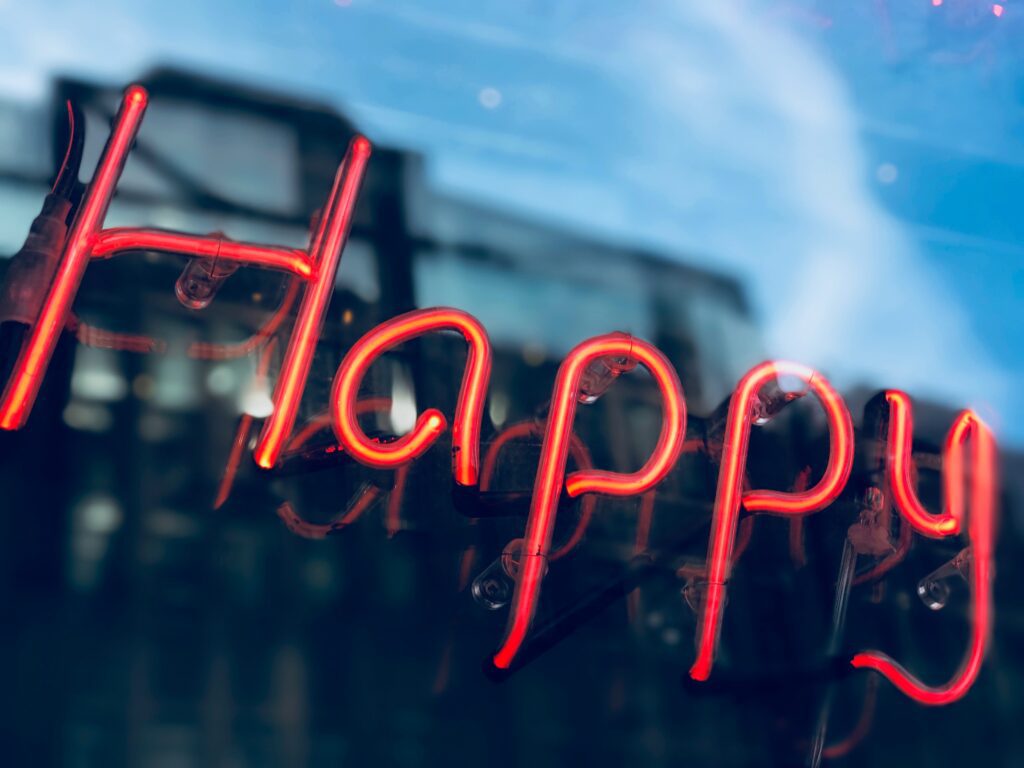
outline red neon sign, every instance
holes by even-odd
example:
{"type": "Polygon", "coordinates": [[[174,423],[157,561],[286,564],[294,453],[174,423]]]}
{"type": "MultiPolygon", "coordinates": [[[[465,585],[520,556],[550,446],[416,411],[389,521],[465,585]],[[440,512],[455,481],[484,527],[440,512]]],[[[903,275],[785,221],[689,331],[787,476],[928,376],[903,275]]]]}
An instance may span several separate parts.
{"type": "Polygon", "coordinates": [[[456,482],[465,486],[477,485],[479,473],[479,449],[482,414],[491,368],[491,347],[486,332],[478,321],[468,313],[448,308],[438,308],[413,311],[381,324],[362,337],[350,350],[339,367],[331,397],[332,422],[339,442],[360,462],[380,468],[397,468],[421,456],[448,426],[442,412],[432,408],[420,415],[410,433],[390,443],[380,443],[369,439],[358,425],[355,407],[359,386],[369,367],[385,350],[430,331],[453,330],[462,334],[468,342],[469,350],[455,415],[453,431],[453,471],[456,482]]]}
{"type": "MultiPolygon", "coordinates": [[[[990,636],[992,621],[992,559],[994,544],[996,477],[995,443],[989,428],[973,411],[967,410],[958,416],[949,430],[944,448],[943,483],[945,494],[945,513],[939,517],[925,512],[909,482],[894,494],[898,511],[918,529],[930,535],[956,536],[964,516],[965,443],[970,440],[972,448],[969,464],[970,500],[970,516],[968,526],[970,569],[969,581],[972,605],[970,642],[961,666],[950,681],[940,686],[927,686],[885,653],[874,651],[859,653],[852,660],[853,667],[877,670],[907,696],[925,705],[942,705],[956,701],[966,694],[978,676],[990,636]]],[[[901,455],[908,461],[911,424],[909,400],[902,392],[890,391],[887,395],[893,417],[890,426],[890,478],[900,482],[909,481],[909,473],[901,472],[905,465],[896,463],[901,455]]]]}
{"type": "Polygon", "coordinates": [[[650,344],[620,332],[585,340],[571,351],[561,365],[555,382],[542,450],[508,624],[502,641],[492,660],[497,669],[508,668],[525,639],[535,613],[547,564],[558,501],[564,480],[566,492],[573,497],[586,493],[600,493],[618,496],[638,495],[651,488],[664,478],[678,459],[685,434],[686,412],[685,401],[678,375],[663,354],[650,344]],[[581,380],[589,365],[602,359],[620,361],[612,364],[626,369],[640,363],[650,372],[662,396],[663,404],[662,426],[656,447],[641,469],[627,474],[580,468],[566,477],[565,473],[572,428],[578,402],[587,394],[581,390],[581,380]]]}
{"type": "Polygon", "coordinates": [[[148,100],[147,92],[137,85],[127,89],[114,122],[113,130],[102,152],[93,178],[84,194],[78,215],[68,233],[63,255],[51,287],[17,361],[0,403],[0,428],[11,430],[23,427],[37,395],[60,333],[63,329],[89,260],[92,240],[102,225],[131,146],[137,134],[148,100]]]}
{"type": "Polygon", "coordinates": [[[708,558],[708,578],[697,642],[697,657],[689,673],[694,680],[706,680],[710,674],[718,640],[740,504],[751,512],[766,512],[785,515],[799,515],[811,513],[826,507],[838,496],[849,477],[853,460],[853,434],[852,421],[845,404],[824,377],[805,366],[787,362],[767,362],[753,368],[739,383],[730,402],[723,453],[714,508],[708,558]],[[788,493],[768,490],[741,491],[756,398],[763,387],[781,376],[794,377],[803,381],[817,396],[825,411],[830,437],[830,455],[825,473],[816,485],[808,490],[788,493]]]}
{"type": "MultiPolygon", "coordinates": [[[[260,468],[273,468],[285,449],[297,450],[318,430],[331,425],[340,444],[329,446],[368,466],[397,469],[386,516],[390,535],[399,530],[401,501],[411,463],[429,449],[449,425],[444,415],[432,407],[419,416],[412,431],[391,441],[372,441],[359,426],[358,414],[388,406],[386,398],[357,399],[361,382],[372,363],[393,346],[433,331],[455,331],[467,341],[468,353],[453,424],[452,474],[458,486],[483,488],[490,482],[499,450],[507,441],[539,432],[535,424],[514,425],[493,441],[480,468],[481,421],[491,370],[491,345],[479,320],[452,307],[418,310],[385,322],[367,333],[348,351],[335,376],[329,410],[292,435],[296,416],[321,332],[370,152],[370,142],[357,135],[340,166],[307,251],[268,245],[234,242],[221,235],[204,236],[138,228],[102,229],[105,216],[147,105],[146,91],[135,85],[126,91],[112,131],[63,248],[57,270],[0,401],[0,429],[19,429],[28,417],[61,331],[70,324],[84,342],[138,351],[157,350],[159,341],[94,329],[76,320],[70,310],[89,261],[131,250],[164,251],[206,260],[278,270],[293,276],[285,300],[256,334],[238,345],[193,344],[188,353],[194,357],[220,359],[262,350],[257,376],[267,376],[271,339],[304,286],[294,329],[274,391],[274,409],[264,424],[253,455],[260,468]]],[[[582,341],[563,361],[555,380],[506,629],[492,663],[507,670],[521,650],[535,615],[547,565],[578,545],[592,516],[595,494],[641,497],[636,550],[646,548],[656,486],[675,465],[683,448],[688,410],[677,373],[661,352],[646,342],[619,332],[582,341]],[[586,447],[573,433],[577,404],[594,400],[602,388],[640,363],[649,371],[661,395],[663,412],[658,444],[639,471],[622,473],[593,469],[586,447]],[[583,496],[579,523],[567,543],[551,551],[555,517],[563,489],[571,497],[583,496]],[[565,474],[570,454],[578,468],[565,474]]],[[[798,363],[767,362],[753,368],[740,381],[730,402],[705,567],[684,568],[685,575],[707,579],[691,677],[705,681],[712,670],[732,565],[750,537],[752,520],[739,525],[740,511],[786,515],[794,521],[828,506],[840,495],[852,471],[854,441],[851,417],[842,399],[823,376],[798,363]],[[793,491],[743,490],[751,427],[769,410],[761,394],[783,376],[799,380],[822,404],[829,432],[829,458],[822,477],[810,488],[802,474],[793,491]]],[[[996,448],[992,433],[972,410],[961,413],[950,428],[944,451],[942,512],[926,511],[914,488],[912,450],[913,421],[909,398],[899,391],[886,392],[890,415],[885,473],[897,509],[904,518],[898,549],[859,580],[873,578],[897,564],[907,551],[911,528],[934,539],[960,535],[965,524],[970,545],[971,637],[961,668],[948,683],[934,688],[923,683],[881,651],[857,653],[852,666],[879,671],[907,696],[927,705],[945,704],[963,697],[976,680],[989,641],[992,619],[992,562],[996,508],[996,448]]],[[[357,519],[384,493],[367,486],[338,521],[320,526],[304,522],[288,502],[278,510],[289,529],[319,539],[357,519]]],[[[242,417],[215,504],[227,500],[253,419],[242,417]]],[[[790,544],[794,562],[802,558],[801,530],[792,526],[790,544]]],[[[472,555],[467,553],[460,582],[466,584],[472,555]]]]}
{"type": "MultiPolygon", "coordinates": [[[[511,441],[530,437],[539,438],[543,436],[543,424],[531,421],[511,425],[504,429],[492,440],[484,457],[480,478],[480,490],[485,491],[489,489],[501,450],[511,441]]],[[[579,518],[576,526],[570,536],[565,542],[550,553],[549,560],[553,562],[563,557],[573,550],[582,541],[593,515],[596,504],[596,497],[589,495],[581,499],[579,518]]],[[[588,469],[592,467],[592,461],[588,450],[580,438],[574,432],[570,437],[569,454],[579,468],[588,469]]]]}
{"type": "Polygon", "coordinates": [[[274,411],[267,420],[255,451],[256,463],[266,468],[273,466],[294,424],[296,414],[351,223],[354,206],[370,153],[369,141],[357,135],[338,169],[328,201],[307,253],[285,248],[233,242],[221,236],[201,236],[146,229],[124,228],[102,230],[102,225],[149,100],[146,91],[140,85],[127,88],[110,136],[65,243],[59,266],[39,315],[19,355],[0,404],[0,429],[19,429],[27,420],[58,338],[70,314],[72,304],[90,258],[107,258],[121,251],[142,249],[183,253],[197,257],[241,263],[291,272],[307,284],[274,395],[274,411]]]}
{"type": "Polygon", "coordinates": [[[336,274],[351,225],[353,210],[371,150],[368,140],[358,135],[352,142],[346,155],[338,169],[330,196],[311,244],[309,253],[316,270],[316,277],[302,297],[291,340],[284,359],[273,397],[274,411],[265,423],[254,453],[255,463],[264,468],[273,467],[293,427],[312,361],[314,352],[326,315],[329,300],[334,288],[336,274]]]}

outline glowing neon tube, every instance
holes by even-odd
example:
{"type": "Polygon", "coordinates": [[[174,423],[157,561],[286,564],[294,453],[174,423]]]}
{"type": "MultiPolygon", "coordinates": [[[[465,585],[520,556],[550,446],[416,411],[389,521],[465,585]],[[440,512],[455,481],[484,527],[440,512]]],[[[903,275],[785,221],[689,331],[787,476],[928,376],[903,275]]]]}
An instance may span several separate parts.
{"type": "Polygon", "coordinates": [[[0,428],[12,431],[24,425],[40,388],[45,372],[67,319],[90,258],[91,240],[102,225],[131,147],[139,129],[148,101],[148,95],[141,86],[133,85],[126,90],[114,122],[113,130],[101,155],[95,173],[84,194],[79,211],[69,231],[57,272],[39,313],[22,348],[0,403],[0,428]]]}
{"type": "Polygon", "coordinates": [[[274,392],[274,411],[265,423],[254,452],[254,459],[259,466],[266,469],[273,467],[293,427],[335,283],[336,274],[350,229],[356,201],[371,151],[370,143],[365,137],[357,136],[353,140],[337,172],[328,204],[312,241],[310,254],[316,269],[316,275],[307,288],[300,305],[292,334],[274,392]]]}
{"type": "MultiPolygon", "coordinates": [[[[967,525],[971,548],[969,584],[972,602],[970,640],[964,658],[958,670],[948,682],[935,686],[926,685],[888,655],[879,651],[869,651],[856,654],[851,663],[856,668],[872,669],[880,673],[905,695],[922,704],[936,706],[952,703],[962,698],[975,683],[985,656],[990,637],[993,618],[992,583],[992,562],[995,533],[997,464],[995,442],[989,428],[973,411],[967,410],[958,416],[948,433],[944,453],[943,479],[946,492],[948,514],[959,522],[964,516],[964,495],[962,488],[964,477],[964,446],[969,437],[972,445],[970,480],[970,517],[967,525]]],[[[906,516],[906,510],[901,507],[900,512],[906,516]]]]}
{"type": "Polygon", "coordinates": [[[453,471],[456,482],[465,486],[477,485],[479,470],[479,448],[482,413],[491,372],[491,346],[486,332],[478,320],[463,311],[449,308],[437,308],[412,311],[381,324],[362,337],[349,351],[339,367],[333,386],[330,405],[335,433],[341,445],[359,462],[379,468],[396,468],[408,463],[424,453],[447,427],[447,421],[440,411],[431,407],[420,415],[411,431],[393,442],[379,443],[366,436],[356,419],[355,404],[361,382],[372,363],[389,348],[428,332],[449,330],[461,333],[468,343],[469,348],[454,420],[453,433],[453,471]]]}
{"type": "Polygon", "coordinates": [[[570,497],[590,492],[624,496],[641,494],[660,482],[675,464],[681,450],[686,426],[686,406],[678,375],[661,352],[646,342],[620,332],[585,340],[571,351],[560,367],[555,381],[516,584],[505,634],[492,660],[496,667],[504,669],[510,666],[527,635],[540,597],[541,584],[547,565],[558,502],[563,482],[570,497]],[[565,476],[572,427],[581,394],[581,380],[588,366],[601,358],[625,359],[630,366],[638,362],[647,368],[658,387],[663,401],[662,425],[657,445],[641,469],[630,474],[584,468],[565,476]]]}
{"type": "Polygon", "coordinates": [[[709,544],[707,593],[698,630],[696,659],[689,674],[694,680],[706,680],[710,674],[718,640],[738,516],[741,502],[749,511],[792,515],[810,513],[826,507],[840,494],[850,475],[853,459],[853,435],[852,420],[844,402],[825,378],[806,366],[788,362],[765,362],[751,369],[738,384],[730,402],[709,544]],[[829,429],[830,447],[828,464],[821,480],[809,490],[794,492],[756,490],[742,494],[743,469],[746,465],[753,408],[760,389],[780,376],[791,376],[803,380],[816,395],[824,409],[829,429]]]}
{"type": "Polygon", "coordinates": [[[943,514],[935,515],[929,513],[918,499],[912,474],[913,417],[909,397],[899,390],[888,390],[886,396],[890,413],[889,421],[887,475],[896,507],[915,530],[929,537],[939,538],[960,533],[963,508],[960,490],[962,479],[949,473],[944,474],[945,486],[943,514]]]}
{"type": "MultiPolygon", "coordinates": [[[[541,438],[543,434],[543,425],[534,421],[524,421],[511,425],[504,429],[491,441],[484,456],[479,484],[481,492],[489,489],[501,450],[507,444],[513,440],[531,437],[541,438]]],[[[549,560],[554,562],[572,551],[582,540],[591,521],[596,504],[596,496],[585,496],[580,503],[580,512],[577,524],[568,539],[550,554],[549,560]]],[[[589,452],[582,440],[573,432],[570,437],[569,453],[579,469],[590,469],[593,465],[589,452]]]]}
{"type": "Polygon", "coordinates": [[[304,250],[232,241],[224,236],[211,236],[195,235],[155,229],[126,227],[108,229],[98,232],[92,243],[91,258],[102,259],[109,258],[127,251],[152,251],[170,253],[242,263],[248,265],[289,272],[308,280],[314,276],[315,266],[304,250]]]}

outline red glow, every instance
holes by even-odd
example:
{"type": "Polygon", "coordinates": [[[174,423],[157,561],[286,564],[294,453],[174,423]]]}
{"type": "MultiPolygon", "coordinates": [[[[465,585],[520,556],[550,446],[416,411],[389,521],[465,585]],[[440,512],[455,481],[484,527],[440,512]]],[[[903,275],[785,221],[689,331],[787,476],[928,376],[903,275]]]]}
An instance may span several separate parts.
{"type": "Polygon", "coordinates": [[[864,695],[860,717],[852,730],[840,740],[823,748],[822,756],[828,760],[836,760],[849,754],[856,746],[860,744],[870,731],[873,721],[877,700],[878,686],[876,677],[870,677],[864,695]]]}
{"type": "Polygon", "coordinates": [[[231,241],[221,235],[202,236],[154,229],[136,228],[114,228],[101,231],[94,238],[91,252],[92,258],[109,258],[125,251],[155,251],[244,263],[248,265],[289,272],[306,279],[312,279],[315,271],[314,264],[303,250],[231,241]]]}
{"type": "MultiPolygon", "coordinates": [[[[90,257],[105,258],[126,250],[145,250],[181,253],[200,258],[221,259],[290,272],[308,283],[275,393],[275,409],[264,428],[256,449],[257,464],[272,467],[292,427],[351,222],[354,205],[370,153],[369,141],[357,135],[339,168],[330,197],[307,254],[295,249],[234,242],[222,236],[202,236],[139,228],[100,229],[149,99],[143,88],[134,85],[126,91],[111,134],[65,244],[58,271],[35,324],[22,349],[0,403],[0,429],[20,429],[28,416],[90,257]]],[[[272,332],[267,328],[240,345],[193,345],[188,352],[195,357],[225,358],[253,352],[280,324],[287,309],[271,318],[272,332]]],[[[155,343],[110,333],[86,334],[86,341],[124,345],[134,349],[155,348],[155,343]]],[[[290,308],[294,285],[284,303],[290,308]]]]}
{"type": "MultiPolygon", "coordinates": [[[[375,485],[365,483],[356,497],[350,502],[345,513],[340,519],[322,524],[309,523],[300,517],[291,503],[286,502],[279,507],[278,516],[292,532],[305,538],[321,539],[355,522],[383,495],[383,491],[375,485]]],[[[389,539],[399,530],[400,522],[399,514],[407,480],[408,467],[400,467],[395,475],[395,482],[389,496],[386,523],[389,539]]],[[[309,420],[288,442],[286,449],[289,453],[299,451],[318,432],[332,425],[329,412],[323,412],[309,420]]],[[[376,397],[357,401],[356,412],[358,416],[389,410],[392,402],[390,398],[376,397]]],[[[343,450],[341,446],[331,446],[328,451],[343,450]]]]}
{"type": "Polygon", "coordinates": [[[386,529],[388,538],[393,538],[402,528],[401,508],[410,469],[410,465],[406,464],[397,468],[395,475],[395,483],[389,495],[386,513],[386,529]]]}
{"type": "Polygon", "coordinates": [[[421,456],[447,427],[447,421],[440,411],[430,408],[420,415],[411,431],[394,442],[380,443],[369,439],[357,423],[354,406],[361,382],[372,363],[389,348],[428,332],[446,330],[459,331],[468,342],[469,350],[457,405],[453,430],[453,470],[456,482],[466,486],[476,485],[478,478],[478,459],[482,413],[491,371],[491,347],[486,331],[474,317],[460,310],[445,308],[412,311],[379,325],[361,338],[349,351],[337,371],[331,397],[331,412],[336,435],[340,443],[360,462],[379,468],[396,468],[421,456]]]}
{"type": "Polygon", "coordinates": [[[73,313],[69,313],[67,328],[75,333],[77,340],[82,344],[91,347],[144,354],[155,353],[163,353],[167,346],[164,341],[147,336],[110,331],[89,324],[76,317],[73,313]]]}
{"type": "Polygon", "coordinates": [[[1002,17],[1004,10],[1004,6],[999,4],[993,4],[992,9],[993,14],[997,17],[1002,17]]]}
{"type": "MultiPolygon", "coordinates": [[[[253,418],[250,414],[244,413],[240,419],[220,484],[213,505],[214,510],[219,509],[227,500],[230,495],[245,446],[252,426],[253,418]]],[[[261,351],[253,379],[254,384],[260,384],[265,381],[268,372],[271,356],[276,340],[272,338],[261,351]]]]}
{"type": "Polygon", "coordinates": [[[247,413],[243,413],[240,419],[228,458],[213,505],[214,510],[220,509],[230,496],[243,450],[250,433],[253,417],[247,413]]]}
{"type": "Polygon", "coordinates": [[[310,255],[316,267],[316,276],[304,294],[274,393],[274,411],[265,423],[254,453],[255,463],[266,469],[273,467],[293,427],[335,282],[336,274],[351,225],[353,212],[371,150],[370,143],[361,135],[353,139],[345,157],[338,169],[328,203],[312,240],[310,255]]]}
{"type": "MultiPolygon", "coordinates": [[[[961,666],[950,681],[940,686],[929,686],[920,681],[889,656],[879,651],[869,651],[855,655],[851,662],[854,667],[877,670],[907,696],[924,705],[943,705],[959,700],[969,691],[978,676],[990,636],[993,616],[992,601],[992,562],[996,505],[996,445],[989,428],[974,412],[969,410],[961,413],[949,430],[944,453],[943,477],[949,515],[958,522],[963,520],[964,445],[970,437],[972,448],[970,470],[970,516],[967,527],[971,546],[970,584],[972,609],[970,641],[961,666]]],[[[955,535],[952,531],[941,534],[945,536],[955,535]]],[[[901,513],[907,515],[906,508],[900,508],[901,513]]]]}
{"type": "Polygon", "coordinates": [[[938,7],[942,5],[943,1],[944,0],[932,0],[932,4],[934,7],[938,7]]]}
{"type": "Polygon", "coordinates": [[[355,522],[381,497],[384,491],[372,485],[365,485],[359,492],[342,517],[337,521],[319,524],[306,521],[300,517],[290,502],[286,501],[277,508],[277,515],[291,532],[303,538],[318,540],[323,539],[355,522]]]}
{"type": "Polygon", "coordinates": [[[83,197],[78,215],[69,231],[58,270],[35,323],[21,350],[0,404],[0,428],[9,430],[18,429],[25,423],[37,395],[60,333],[64,327],[90,257],[91,240],[102,225],[115,189],[145,111],[148,97],[140,86],[132,86],[127,89],[114,122],[113,130],[101,155],[95,173],[83,197]]]}
{"type": "Polygon", "coordinates": [[[193,342],[187,350],[188,356],[200,359],[222,360],[239,358],[251,354],[267,343],[270,338],[275,335],[290,312],[298,293],[301,281],[294,277],[289,283],[285,295],[277,309],[273,313],[253,334],[241,342],[229,343],[193,342]]]}
{"type": "MultiPolygon", "coordinates": [[[[332,422],[329,410],[325,411],[312,418],[297,431],[285,447],[288,452],[298,451],[317,433],[322,430],[331,427],[332,422]]],[[[392,408],[392,400],[388,397],[371,397],[359,400],[356,404],[356,415],[361,416],[372,413],[387,412],[392,408]]],[[[339,450],[343,450],[343,447],[339,446],[339,450]]]]}
{"type": "MultiPolygon", "coordinates": [[[[489,445],[484,457],[480,477],[480,490],[485,491],[489,489],[501,449],[512,440],[532,437],[540,439],[543,435],[543,424],[533,421],[524,421],[510,426],[500,432],[489,445]]],[[[585,496],[580,503],[580,515],[576,526],[568,539],[550,554],[550,561],[556,561],[570,552],[582,541],[593,515],[596,504],[596,496],[585,496]]],[[[572,433],[570,437],[569,453],[578,468],[591,468],[593,464],[588,450],[578,435],[572,433]]]]}
{"type": "Polygon", "coordinates": [[[852,582],[852,586],[856,586],[876,580],[902,562],[909,551],[912,537],[912,526],[905,521],[900,524],[898,538],[892,551],[884,557],[869,570],[856,576],[852,582]]]}
{"type": "Polygon", "coordinates": [[[612,333],[584,341],[572,350],[560,366],[553,391],[516,585],[505,635],[492,661],[497,668],[508,668],[525,639],[539,601],[541,582],[546,571],[557,506],[564,477],[567,492],[572,496],[590,492],[624,496],[643,493],[662,480],[676,462],[682,446],[686,423],[686,406],[678,376],[664,355],[650,344],[622,333],[612,333]],[[626,359],[632,364],[639,362],[649,370],[662,395],[663,409],[661,432],[654,451],[640,470],[626,474],[597,470],[578,470],[566,477],[565,472],[572,428],[579,399],[581,377],[592,362],[607,357],[626,359]]]}
{"type": "Polygon", "coordinates": [[[961,478],[952,476],[950,472],[945,474],[945,508],[942,514],[933,515],[924,509],[917,496],[912,475],[912,444],[913,422],[909,398],[905,393],[890,389],[886,394],[890,415],[888,438],[888,478],[896,507],[910,524],[920,533],[935,538],[959,534],[961,527],[961,517],[963,513],[960,484],[961,478]]]}
{"type": "Polygon", "coordinates": [[[806,514],[825,508],[839,495],[850,474],[853,458],[853,433],[851,417],[843,401],[824,377],[807,367],[789,362],[766,362],[750,370],[739,383],[730,403],[711,529],[708,558],[708,583],[697,640],[697,657],[689,673],[694,680],[707,680],[713,665],[724,605],[726,584],[729,578],[738,517],[741,502],[749,511],[791,515],[806,514]],[[828,464],[821,480],[809,490],[788,493],[768,490],[755,490],[743,494],[741,489],[748,450],[752,409],[760,388],[781,376],[791,376],[803,380],[816,395],[824,409],[829,429],[830,447],[828,464]]]}

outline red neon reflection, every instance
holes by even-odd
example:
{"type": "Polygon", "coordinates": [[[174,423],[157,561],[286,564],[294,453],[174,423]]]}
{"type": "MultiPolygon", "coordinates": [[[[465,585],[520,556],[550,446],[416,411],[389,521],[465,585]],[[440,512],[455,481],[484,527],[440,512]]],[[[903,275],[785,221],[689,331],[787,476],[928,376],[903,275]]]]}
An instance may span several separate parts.
{"type": "Polygon", "coordinates": [[[491,368],[491,347],[486,331],[474,317],[460,310],[445,308],[412,311],[379,325],[361,338],[349,351],[339,367],[333,386],[330,406],[336,435],[340,443],[360,462],[379,468],[397,468],[422,455],[447,427],[447,421],[440,411],[431,407],[420,415],[411,431],[394,442],[378,443],[366,436],[356,420],[355,402],[362,379],[373,362],[389,348],[428,332],[446,330],[459,331],[468,342],[469,350],[455,415],[453,431],[453,471],[456,482],[465,486],[477,485],[479,466],[479,448],[482,414],[491,368]]]}
{"type": "MultiPolygon", "coordinates": [[[[230,494],[253,419],[250,414],[243,414],[237,430],[213,508],[218,509],[225,503],[230,494]]],[[[286,448],[287,453],[298,452],[318,432],[330,426],[330,414],[325,411],[309,420],[290,440],[286,448]]],[[[391,398],[368,398],[357,402],[357,416],[373,412],[386,411],[391,407],[391,398]]],[[[272,339],[266,346],[260,359],[255,379],[259,380],[266,377],[270,356],[275,340],[272,339]]],[[[347,518],[332,525],[338,526],[346,524],[351,520],[347,518]]]]}
{"type": "Polygon", "coordinates": [[[878,688],[877,677],[871,676],[868,681],[864,695],[861,713],[854,727],[847,735],[837,742],[825,746],[821,755],[828,760],[836,760],[849,754],[856,746],[860,744],[870,731],[873,722],[877,699],[878,688]]]}
{"type": "Polygon", "coordinates": [[[310,254],[316,268],[316,275],[306,290],[299,308],[292,336],[279,375],[274,394],[274,411],[265,423],[254,453],[256,464],[267,469],[273,467],[293,427],[335,282],[336,274],[351,225],[353,212],[371,150],[369,141],[360,135],[352,140],[345,158],[338,169],[328,203],[312,240],[310,254]]]}
{"type": "Polygon", "coordinates": [[[948,473],[944,474],[945,486],[945,508],[941,514],[933,515],[927,511],[918,499],[912,474],[912,450],[913,420],[909,397],[904,393],[897,390],[890,390],[885,393],[890,412],[888,439],[888,478],[896,507],[910,524],[919,532],[927,536],[938,538],[958,534],[961,529],[961,517],[963,513],[961,494],[961,478],[948,473]]]}
{"type": "Polygon", "coordinates": [[[395,472],[395,483],[389,495],[385,518],[385,525],[388,539],[392,538],[402,530],[403,524],[401,516],[401,510],[411,464],[406,464],[397,468],[395,472]]]}
{"type": "Polygon", "coordinates": [[[124,333],[106,330],[90,324],[83,321],[72,313],[68,315],[67,329],[74,332],[79,343],[91,347],[144,354],[157,353],[163,353],[167,346],[164,341],[143,335],[124,333]]]}
{"type": "Polygon", "coordinates": [[[887,573],[904,560],[909,551],[912,537],[912,526],[905,519],[900,525],[897,541],[891,551],[871,568],[867,571],[856,576],[851,583],[852,586],[857,586],[874,581],[887,573]]]}
{"type": "MultiPolygon", "coordinates": [[[[972,607],[970,643],[960,668],[949,682],[936,687],[925,685],[889,656],[879,651],[870,651],[856,654],[851,662],[854,667],[877,670],[907,696],[924,705],[944,705],[961,699],[974,684],[984,658],[990,635],[993,615],[992,602],[992,562],[996,505],[996,445],[989,428],[973,411],[967,410],[959,415],[949,430],[944,451],[943,479],[946,492],[948,515],[961,522],[964,516],[964,494],[962,488],[964,477],[964,446],[969,437],[972,445],[970,468],[970,516],[967,527],[971,546],[970,584],[972,607]]],[[[900,506],[900,512],[906,515],[906,509],[900,506]]]]}
{"type": "MultiPolygon", "coordinates": [[[[320,539],[337,532],[358,520],[385,492],[374,484],[364,484],[355,497],[350,501],[346,512],[340,519],[322,524],[310,523],[301,518],[290,502],[284,502],[276,511],[279,517],[292,532],[305,538],[320,539]]],[[[331,426],[330,412],[326,411],[313,417],[291,438],[286,447],[287,455],[301,450],[309,440],[319,432],[331,426]]],[[[392,528],[399,512],[407,478],[407,467],[402,467],[395,473],[395,482],[389,497],[387,520],[388,538],[392,537],[397,530],[392,528]]],[[[387,411],[391,408],[392,400],[386,397],[374,397],[357,401],[356,412],[358,416],[387,411]]],[[[341,446],[329,446],[328,452],[344,450],[341,446]]]]}
{"type": "Polygon", "coordinates": [[[131,86],[126,90],[114,123],[113,130],[102,153],[93,177],[83,197],[80,209],[68,234],[59,267],[39,314],[20,353],[0,404],[0,428],[10,430],[23,427],[37,395],[60,334],[69,315],[70,309],[90,258],[91,240],[101,227],[130,149],[138,131],[148,100],[147,92],[139,86],[131,86]]]}
{"type": "Polygon", "coordinates": [[[233,343],[192,342],[187,351],[187,356],[199,359],[222,360],[239,358],[251,354],[257,350],[276,334],[290,312],[298,293],[301,281],[297,278],[292,278],[289,282],[285,295],[277,308],[267,320],[251,335],[242,341],[233,343]]]}
{"type": "Polygon", "coordinates": [[[315,266],[303,250],[231,241],[222,235],[201,236],[154,229],[138,228],[113,228],[97,233],[90,252],[93,258],[108,258],[127,251],[154,251],[245,263],[249,265],[290,272],[306,279],[314,277],[315,266]]]}
{"type": "Polygon", "coordinates": [[[696,680],[706,680],[712,668],[719,634],[727,581],[731,570],[731,556],[736,535],[736,526],[741,502],[749,511],[791,515],[811,513],[827,506],[839,495],[851,472],[853,457],[853,437],[852,420],[844,402],[825,378],[806,366],[789,362],[765,362],[751,369],[739,383],[730,402],[709,544],[707,589],[697,641],[697,655],[689,675],[696,680]],[[759,490],[742,493],[743,470],[746,464],[753,409],[761,387],[781,376],[795,377],[805,382],[816,395],[824,408],[830,434],[830,450],[828,464],[821,480],[809,490],[798,492],[759,490]]]}
{"type": "MultiPolygon", "coordinates": [[[[332,426],[330,411],[323,411],[312,418],[295,433],[288,443],[286,449],[290,453],[299,450],[317,433],[332,426]]],[[[357,401],[355,411],[357,416],[362,416],[374,413],[388,412],[392,406],[392,400],[388,397],[369,397],[357,401]]],[[[343,446],[338,446],[338,450],[343,450],[343,446]]]]}
{"type": "MultiPolygon", "coordinates": [[[[219,343],[200,341],[190,343],[186,353],[190,357],[199,359],[222,360],[233,359],[249,355],[271,342],[292,307],[300,285],[299,278],[289,281],[288,288],[282,302],[266,322],[247,338],[239,342],[229,343],[219,343]]],[[[69,316],[67,328],[75,333],[79,342],[87,346],[145,354],[152,353],[163,354],[167,349],[167,344],[164,340],[142,335],[130,334],[103,329],[84,322],[72,312],[69,316]]]]}
{"type": "Polygon", "coordinates": [[[572,496],[590,492],[621,496],[640,494],[656,485],[670,470],[679,456],[686,427],[686,407],[681,385],[677,374],[663,354],[650,344],[621,332],[591,338],[576,346],[561,364],[555,381],[517,579],[509,619],[502,642],[492,661],[497,668],[508,668],[525,639],[535,613],[547,564],[558,501],[564,477],[567,492],[572,496]],[[661,431],[654,451],[640,470],[625,474],[591,469],[577,470],[566,477],[565,472],[573,423],[581,393],[581,378],[589,365],[602,358],[625,359],[632,364],[639,362],[649,370],[662,395],[663,411],[661,431]]]}
{"type": "MultiPolygon", "coordinates": [[[[489,490],[501,449],[512,440],[532,437],[539,438],[543,437],[543,425],[534,421],[524,421],[510,426],[503,430],[492,440],[485,454],[480,475],[480,491],[489,490]]],[[[553,562],[571,552],[582,540],[591,521],[596,504],[596,496],[585,496],[580,503],[580,512],[577,524],[566,542],[550,553],[549,560],[553,562]]],[[[572,433],[570,437],[569,453],[578,468],[588,469],[593,466],[589,451],[578,435],[572,433]]]]}
{"type": "Polygon", "coordinates": [[[286,501],[277,508],[277,514],[279,518],[291,532],[303,538],[318,540],[326,537],[339,531],[358,520],[364,513],[374,505],[383,494],[381,489],[371,484],[367,484],[362,487],[341,518],[335,521],[321,524],[308,522],[300,517],[290,502],[286,501]]]}

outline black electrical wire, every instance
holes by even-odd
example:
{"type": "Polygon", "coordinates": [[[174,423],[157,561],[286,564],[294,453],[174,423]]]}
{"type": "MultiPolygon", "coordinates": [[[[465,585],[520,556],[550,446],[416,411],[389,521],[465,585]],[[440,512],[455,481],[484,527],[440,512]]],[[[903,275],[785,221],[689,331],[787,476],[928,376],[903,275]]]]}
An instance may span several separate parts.
{"type": "Polygon", "coordinates": [[[68,121],[66,150],[50,192],[59,197],[70,200],[77,190],[79,173],[83,155],[85,140],[85,129],[86,125],[83,112],[80,107],[68,99],[66,105],[68,121]]]}

